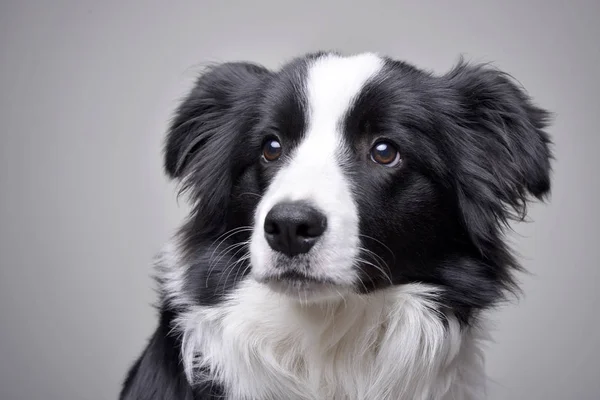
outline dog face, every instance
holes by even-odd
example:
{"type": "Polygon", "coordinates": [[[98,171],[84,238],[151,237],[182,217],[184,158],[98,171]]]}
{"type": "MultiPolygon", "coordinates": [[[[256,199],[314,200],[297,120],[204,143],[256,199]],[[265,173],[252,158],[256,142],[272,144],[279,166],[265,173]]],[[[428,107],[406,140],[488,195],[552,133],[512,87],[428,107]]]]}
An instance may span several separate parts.
{"type": "Polygon", "coordinates": [[[249,63],[222,64],[203,74],[177,113],[166,142],[166,171],[189,191],[194,205],[192,214],[180,233],[183,248],[192,266],[185,280],[188,293],[212,292],[211,302],[242,279],[253,279],[300,300],[319,302],[351,292],[366,292],[411,282],[427,282],[441,287],[446,305],[460,311],[486,307],[501,297],[504,290],[512,288],[511,270],[519,267],[502,239],[503,225],[514,216],[522,216],[529,194],[542,199],[549,191],[550,155],[548,136],[544,131],[549,114],[533,105],[525,93],[504,74],[493,69],[461,63],[447,74],[438,77],[407,64],[370,54],[346,57],[331,53],[317,53],[295,59],[276,73],[249,63]],[[232,249],[224,256],[217,248],[232,249]]]}

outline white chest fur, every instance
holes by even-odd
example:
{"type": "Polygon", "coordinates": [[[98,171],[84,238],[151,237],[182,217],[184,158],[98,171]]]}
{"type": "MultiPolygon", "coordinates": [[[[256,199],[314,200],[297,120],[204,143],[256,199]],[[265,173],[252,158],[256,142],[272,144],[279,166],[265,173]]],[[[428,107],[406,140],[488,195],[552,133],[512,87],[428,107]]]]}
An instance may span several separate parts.
{"type": "Polygon", "coordinates": [[[479,345],[483,332],[475,329],[461,330],[456,320],[450,317],[446,327],[436,314],[435,289],[421,285],[408,285],[386,290],[367,296],[357,295],[326,305],[301,305],[252,281],[246,281],[221,304],[213,307],[192,307],[179,319],[179,328],[183,334],[183,357],[189,380],[197,381],[203,377],[194,373],[202,368],[211,372],[209,378],[222,383],[228,388],[228,400],[270,399],[315,400],[375,399],[382,400],[483,399],[485,379],[482,354],[479,345]]]}

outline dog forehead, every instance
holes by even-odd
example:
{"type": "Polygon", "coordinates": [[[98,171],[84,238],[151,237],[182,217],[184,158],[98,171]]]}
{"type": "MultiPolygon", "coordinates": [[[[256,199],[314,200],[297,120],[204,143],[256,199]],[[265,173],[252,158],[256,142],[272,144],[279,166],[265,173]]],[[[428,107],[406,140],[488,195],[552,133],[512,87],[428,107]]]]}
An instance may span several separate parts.
{"type": "Polygon", "coordinates": [[[348,112],[368,81],[380,72],[384,63],[382,58],[371,52],[346,57],[330,54],[317,58],[310,63],[306,75],[305,90],[307,102],[307,119],[309,123],[308,130],[324,128],[333,129],[348,112]]]}

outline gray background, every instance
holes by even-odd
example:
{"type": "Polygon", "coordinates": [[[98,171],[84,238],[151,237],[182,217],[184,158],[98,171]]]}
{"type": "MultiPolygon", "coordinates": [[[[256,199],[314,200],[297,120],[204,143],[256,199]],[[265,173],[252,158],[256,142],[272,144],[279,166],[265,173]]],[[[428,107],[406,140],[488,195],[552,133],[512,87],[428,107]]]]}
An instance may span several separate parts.
{"type": "Polygon", "coordinates": [[[526,297],[494,314],[496,343],[488,348],[491,399],[600,399],[599,270],[598,216],[600,95],[600,3],[596,1],[394,1],[355,5],[318,0],[262,1],[5,1],[0,4],[0,235],[0,400],[115,399],[125,372],[155,326],[153,283],[150,278],[150,260],[186,213],[161,171],[161,142],[171,112],[192,81],[202,62],[246,59],[257,61],[273,67],[305,51],[335,48],[350,52],[373,50],[443,73],[463,54],[477,61],[489,61],[516,76],[542,106],[558,113],[551,132],[557,145],[552,203],[531,208],[534,223],[518,225],[514,241],[531,275],[521,276],[526,297]]]}

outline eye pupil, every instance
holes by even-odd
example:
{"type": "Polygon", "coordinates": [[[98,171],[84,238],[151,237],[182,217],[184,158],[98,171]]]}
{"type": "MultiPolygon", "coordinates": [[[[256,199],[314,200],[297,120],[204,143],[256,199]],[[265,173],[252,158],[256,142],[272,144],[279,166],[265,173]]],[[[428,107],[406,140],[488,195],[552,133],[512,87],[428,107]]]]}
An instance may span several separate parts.
{"type": "Polygon", "coordinates": [[[263,157],[268,161],[275,161],[281,156],[282,148],[281,144],[278,140],[274,139],[268,139],[263,146],[263,157]]]}
{"type": "Polygon", "coordinates": [[[379,164],[390,166],[397,164],[399,160],[399,154],[396,148],[391,144],[387,142],[377,142],[373,147],[371,151],[371,157],[373,161],[379,164]]]}

